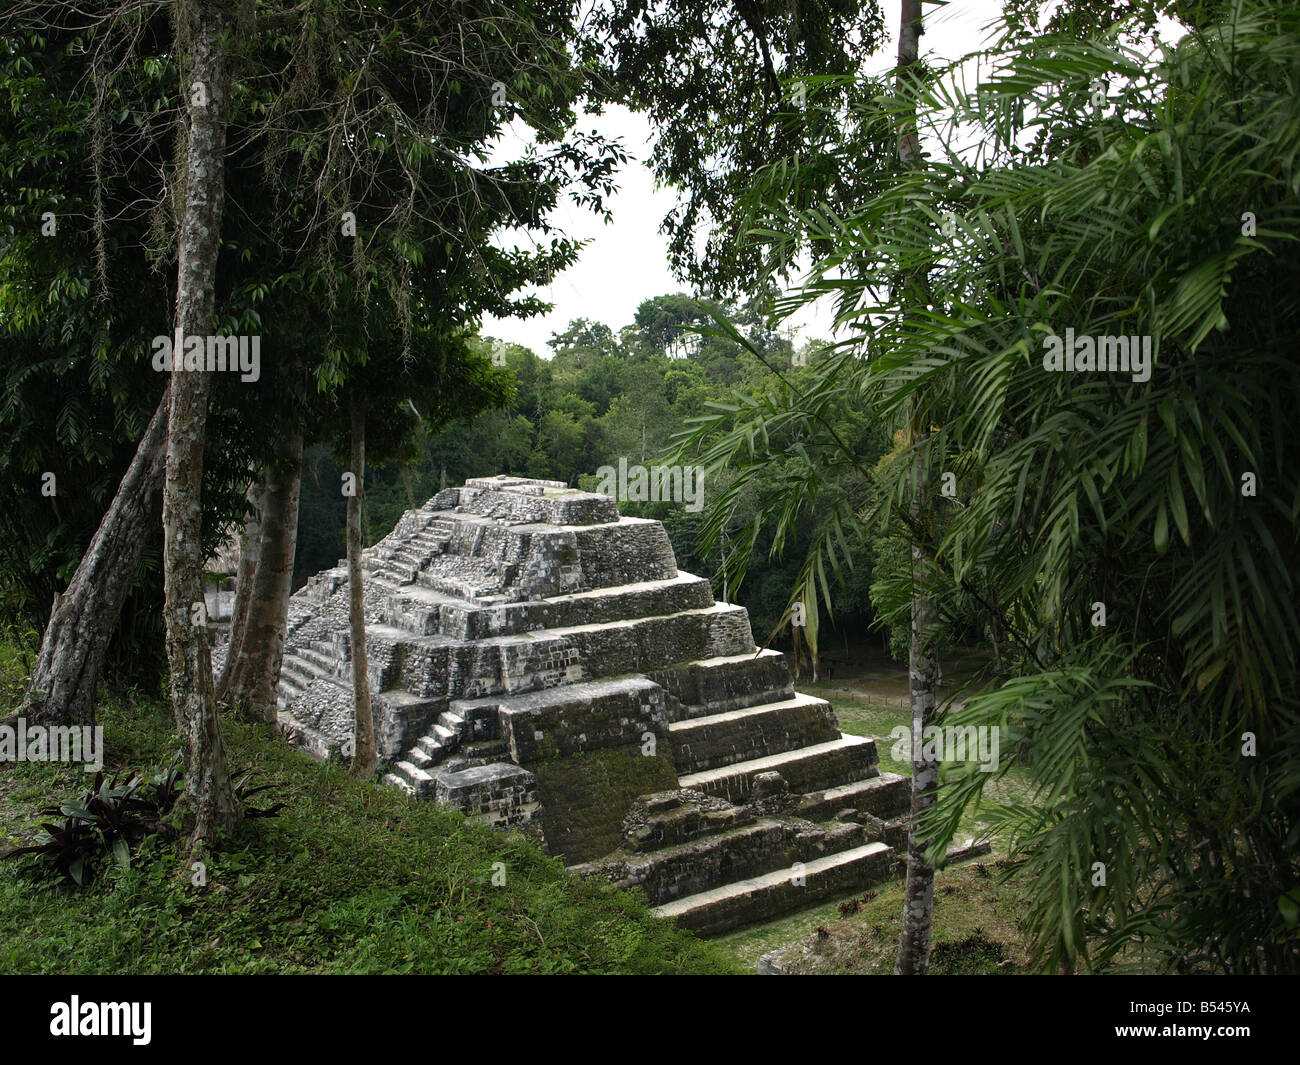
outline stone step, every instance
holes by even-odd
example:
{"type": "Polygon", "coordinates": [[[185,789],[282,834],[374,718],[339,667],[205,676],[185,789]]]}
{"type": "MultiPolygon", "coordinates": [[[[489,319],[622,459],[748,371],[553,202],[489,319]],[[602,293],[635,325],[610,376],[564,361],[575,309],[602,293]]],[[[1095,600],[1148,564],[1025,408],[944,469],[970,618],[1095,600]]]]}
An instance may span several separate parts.
{"type": "Polygon", "coordinates": [[[739,803],[747,802],[751,794],[754,777],[760,773],[774,771],[783,775],[792,792],[803,793],[832,788],[877,775],[878,757],[873,740],[843,734],[835,740],[679,777],[680,788],[692,788],[739,803]]]}
{"type": "Polygon", "coordinates": [[[521,483],[518,479],[498,481],[492,478],[469,479],[458,493],[458,508],[466,513],[505,520],[546,523],[560,526],[575,525],[588,525],[618,520],[617,503],[608,497],[567,488],[562,482],[553,487],[539,489],[535,482],[521,483]]]}
{"type": "Polygon", "coordinates": [[[445,548],[452,534],[453,527],[452,523],[438,519],[434,519],[418,531],[410,542],[417,543],[441,550],[445,548]]]}
{"type": "Polygon", "coordinates": [[[330,653],[319,651],[309,646],[305,647],[301,646],[294,651],[295,657],[315,673],[332,674],[339,664],[338,660],[330,653]]]}
{"type": "Polygon", "coordinates": [[[576,650],[579,659],[594,678],[645,672],[672,663],[683,663],[725,655],[752,653],[755,649],[745,608],[725,604],[717,604],[708,608],[683,611],[670,615],[612,621],[542,630],[530,635],[559,637],[576,650]]]}
{"type": "Polygon", "coordinates": [[[427,563],[433,552],[425,552],[412,542],[410,542],[400,548],[386,560],[386,567],[403,572],[422,569],[427,563]]]}
{"type": "Polygon", "coordinates": [[[372,676],[383,676],[385,688],[400,688],[426,701],[459,696],[472,700],[491,695],[538,690],[584,678],[576,651],[561,638],[538,633],[476,641],[455,641],[439,635],[418,635],[389,624],[367,624],[372,676]]]}
{"type": "Polygon", "coordinates": [[[396,788],[404,792],[408,795],[414,797],[416,793],[414,786],[403,776],[393,773],[388,773],[381,779],[385,785],[396,788]]]}
{"type": "Polygon", "coordinates": [[[708,609],[713,603],[708,581],[686,574],[664,581],[647,582],[486,607],[469,601],[461,595],[437,591],[421,583],[409,586],[386,599],[383,609],[385,622],[421,635],[441,634],[457,640],[472,640],[580,625],[676,614],[684,610],[708,609]]]}
{"type": "Polygon", "coordinates": [[[840,735],[833,709],[825,700],[798,693],[788,699],[675,722],[669,726],[678,774],[690,774],[836,740],[840,735]]]}
{"type": "Polygon", "coordinates": [[[433,763],[440,761],[447,753],[443,744],[432,736],[424,735],[417,740],[413,751],[418,750],[433,763]]]}
{"type": "Polygon", "coordinates": [[[641,745],[647,732],[667,740],[667,720],[662,689],[641,675],[607,680],[579,682],[520,694],[472,701],[457,701],[457,713],[478,721],[486,711],[495,710],[500,738],[507,744],[512,760],[521,765],[603,747],[641,745]]]}
{"type": "Polygon", "coordinates": [[[305,686],[301,679],[297,678],[284,668],[282,664],[278,687],[293,696],[298,696],[305,690],[305,686]]]}
{"type": "Polygon", "coordinates": [[[316,671],[294,655],[285,655],[282,660],[280,674],[280,683],[287,683],[300,692],[306,689],[317,676],[316,671]]]}
{"type": "Polygon", "coordinates": [[[407,751],[405,760],[422,769],[427,770],[431,767],[437,764],[437,760],[427,752],[418,744],[407,751]]]}
{"type": "Polygon", "coordinates": [[[700,892],[654,907],[652,911],[658,916],[676,918],[681,926],[705,935],[716,935],[734,928],[805,908],[822,899],[884,881],[892,875],[896,860],[894,852],[884,843],[869,843],[802,863],[802,867],[776,870],[700,892]]]}
{"type": "Polygon", "coordinates": [[[395,763],[392,775],[405,780],[409,786],[411,793],[422,798],[433,794],[436,783],[435,778],[428,772],[409,761],[402,760],[395,763]]]}
{"type": "Polygon", "coordinates": [[[646,674],[664,687],[671,697],[669,705],[675,720],[715,714],[760,704],[783,701],[794,695],[793,681],[784,655],[778,651],[765,649],[757,652],[716,657],[687,663],[646,674]]]}
{"type": "Polygon", "coordinates": [[[636,853],[612,862],[599,860],[570,870],[582,873],[600,872],[621,887],[641,887],[652,905],[660,905],[701,892],[714,886],[757,877],[773,871],[791,873],[797,865],[866,844],[868,831],[861,824],[832,822],[822,825],[784,818],[764,818],[754,822],[647,853],[636,853]]]}
{"type": "Polygon", "coordinates": [[[441,555],[435,557],[426,568],[413,574],[415,583],[421,586],[463,599],[471,599],[500,592],[505,585],[507,576],[495,562],[461,556],[441,555]]]}
{"type": "Polygon", "coordinates": [[[877,776],[806,795],[798,808],[799,815],[815,821],[830,819],[847,808],[888,821],[910,814],[911,783],[908,777],[888,772],[880,772],[877,776]]]}

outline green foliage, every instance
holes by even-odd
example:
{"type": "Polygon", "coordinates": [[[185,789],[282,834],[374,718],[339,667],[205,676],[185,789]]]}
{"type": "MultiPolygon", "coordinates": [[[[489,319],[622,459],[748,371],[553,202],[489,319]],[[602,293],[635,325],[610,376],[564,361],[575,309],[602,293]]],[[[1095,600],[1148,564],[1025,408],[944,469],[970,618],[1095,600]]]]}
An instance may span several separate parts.
{"type": "MultiPolygon", "coordinates": [[[[815,280],[782,309],[828,294],[860,331],[844,370],[870,411],[889,419],[910,411],[929,432],[899,460],[877,468],[871,517],[900,523],[946,575],[937,593],[950,613],[969,595],[1002,634],[1010,679],[971,699],[947,722],[1003,728],[1002,750],[1028,749],[1035,790],[1025,802],[992,806],[1014,840],[1010,871],[1033,887],[1025,915],[1039,963],[1048,968],[1100,965],[1137,941],[1178,972],[1293,972],[1300,944],[1287,905],[1298,885],[1300,696],[1295,671],[1300,631],[1294,600],[1300,478],[1290,414],[1300,388],[1294,349],[1300,197],[1292,163],[1300,152],[1295,111],[1300,25],[1294,5],[1255,1],[1236,5],[1232,22],[1188,34],[1159,61],[1122,32],[1087,40],[1042,37],[994,50],[979,88],[964,92],[939,76],[920,88],[921,122],[935,128],[940,155],[850,213],[789,210],[771,232],[820,241],[826,250],[815,280]],[[1152,374],[1045,371],[1046,336],[1149,336],[1152,374]],[[959,498],[934,500],[941,519],[930,529],[909,519],[915,463],[957,474],[959,498]],[[957,130],[975,129],[979,156],[957,152],[957,130]],[[1109,85],[1103,107],[1090,102],[1099,78],[1109,85]]],[[[951,770],[926,823],[936,859],[991,775],[951,770]]],[[[802,405],[814,410],[834,384],[826,380],[802,405]]],[[[881,98],[880,107],[907,110],[911,103],[881,98]]]]}
{"type": "MultiPolygon", "coordinates": [[[[169,766],[154,774],[147,782],[133,771],[107,782],[102,771],[96,773],[92,786],[75,801],[46,808],[40,812],[47,817],[63,817],[61,823],[43,822],[34,845],[14,848],[0,856],[0,860],[17,860],[35,881],[51,879],[79,887],[89,886],[96,877],[98,866],[110,855],[120,868],[130,868],[133,850],[154,833],[172,834],[164,821],[185,793],[181,754],[177,754],[169,766]]],[[[275,787],[272,783],[253,786],[251,771],[234,781],[233,790],[245,817],[272,817],[286,805],[278,802],[263,808],[253,807],[248,800],[275,787]]]]}
{"type": "Polygon", "coordinates": [[[176,781],[178,770],[174,767],[154,780],[154,796],[151,800],[142,778],[133,773],[125,778],[107,782],[102,771],[97,773],[91,787],[77,800],[43,809],[42,816],[63,818],[60,822],[44,821],[33,845],[14,848],[0,856],[0,860],[21,861],[25,872],[37,880],[50,879],[80,887],[91,885],[103,860],[110,856],[122,868],[130,868],[132,848],[157,829],[160,818],[167,813],[177,798],[176,781]]]}
{"type": "Polygon", "coordinates": [[[711,5],[685,0],[597,4],[591,26],[600,47],[601,69],[617,99],[648,113],[659,132],[650,162],[660,182],[683,189],[683,197],[663,222],[675,271],[713,294],[752,290],[763,257],[761,245],[746,239],[750,221],[740,193],[756,171],[776,159],[797,159],[809,181],[795,192],[797,206],[856,199],[860,184],[875,181],[877,163],[892,156],[892,135],[887,124],[848,122],[833,108],[806,105],[857,98],[862,92],[855,82],[834,79],[852,72],[885,41],[884,15],[875,0],[803,0],[795,5],[745,2],[711,5]],[[839,149],[849,141],[856,145],[848,163],[839,149]]]}

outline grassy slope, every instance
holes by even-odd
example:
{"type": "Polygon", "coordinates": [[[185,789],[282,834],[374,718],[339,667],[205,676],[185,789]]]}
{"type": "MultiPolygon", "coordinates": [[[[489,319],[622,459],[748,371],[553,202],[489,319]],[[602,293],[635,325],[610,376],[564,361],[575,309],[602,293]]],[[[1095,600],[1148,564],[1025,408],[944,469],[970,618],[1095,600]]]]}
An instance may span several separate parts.
{"type": "MultiPolygon", "coordinates": [[[[180,875],[175,847],[147,843],[129,871],[111,870],[86,891],[31,885],[11,863],[0,863],[0,973],[243,973],[726,972],[734,966],[724,951],[649,915],[640,897],[571,876],[530,841],[468,824],[459,813],[409,800],[394,790],[359,783],[338,767],[313,763],[259,729],[225,722],[231,764],[279,784],[274,798],[290,805],[275,818],[248,821],[209,858],[207,887],[196,887],[180,875]],[[505,886],[493,886],[494,862],[504,865],[505,886]]],[[[39,807],[72,796],[88,779],[79,767],[23,764],[0,766],[0,847],[28,838],[39,807]]],[[[169,711],[155,702],[123,700],[101,708],[110,768],[148,769],[166,764],[175,745],[169,711]]],[[[15,667],[12,655],[0,654],[0,671],[15,667]]]]}

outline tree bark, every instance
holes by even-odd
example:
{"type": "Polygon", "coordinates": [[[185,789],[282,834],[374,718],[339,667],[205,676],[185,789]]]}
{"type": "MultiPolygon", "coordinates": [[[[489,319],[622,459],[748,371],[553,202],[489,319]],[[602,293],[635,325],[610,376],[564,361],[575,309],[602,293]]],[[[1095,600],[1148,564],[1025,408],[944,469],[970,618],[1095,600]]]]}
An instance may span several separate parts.
{"type": "MultiPolygon", "coordinates": [[[[935,800],[938,785],[939,761],[924,757],[924,728],[933,722],[938,664],[931,630],[937,616],[929,570],[930,566],[920,543],[912,541],[913,586],[909,675],[912,745],[912,783],[904,909],[895,973],[901,975],[924,975],[928,970],[932,938],[934,870],[925,855],[927,841],[919,836],[918,822],[935,800]]],[[[908,99],[914,90],[912,82],[919,60],[919,41],[922,29],[920,0],[901,0],[899,55],[896,85],[901,99],[908,99]]],[[[909,420],[909,439],[916,449],[911,510],[914,525],[928,531],[930,523],[930,473],[924,445],[927,423],[914,401],[909,420]]],[[[901,116],[898,138],[899,160],[906,168],[917,168],[923,163],[914,110],[910,109],[901,116]]]]}
{"type": "Polygon", "coordinates": [[[261,547],[261,513],[264,503],[264,485],[260,477],[250,485],[247,495],[248,506],[243,540],[241,544],[236,581],[236,596],[232,611],[227,652],[221,673],[214,686],[218,703],[227,703],[232,678],[244,644],[253,580],[261,547]]]}
{"type": "MultiPolygon", "coordinates": [[[[165,612],[173,710],[187,749],[186,806],[191,818],[191,851],[234,826],[241,815],[228,770],[217,710],[202,595],[201,486],[210,377],[205,369],[178,369],[173,365],[163,499],[165,612]]],[[[178,7],[178,50],[182,58],[182,85],[189,111],[184,184],[184,206],[178,242],[178,279],[175,330],[177,340],[210,336],[214,325],[216,271],[223,206],[228,92],[227,48],[232,27],[232,4],[218,0],[182,0],[178,7]],[[195,85],[201,87],[203,99],[197,101],[195,85]]]]}
{"type": "Polygon", "coordinates": [[[276,692],[282,667],[295,553],[302,464],[303,437],[296,430],[283,436],[273,462],[268,465],[261,497],[260,539],[238,659],[233,664],[224,701],[240,709],[249,720],[273,724],[277,721],[276,692]]]}
{"type": "Polygon", "coordinates": [[[361,553],[362,549],[361,517],[364,494],[365,430],[365,410],[354,394],[350,402],[351,432],[351,471],[354,477],[354,489],[347,501],[347,549],[349,592],[350,647],[354,697],[353,769],[361,776],[370,777],[378,764],[374,733],[365,638],[364,593],[361,553]]]}
{"type": "Polygon", "coordinates": [[[47,725],[93,724],[95,719],[95,695],[108,645],[116,626],[156,516],[165,463],[169,390],[162,397],[120,486],[65,591],[56,598],[20,713],[32,723],[47,725]]]}
{"type": "MultiPolygon", "coordinates": [[[[896,74],[896,86],[902,99],[915,91],[914,81],[919,69],[919,42],[922,32],[922,0],[901,0],[898,64],[896,74]]],[[[901,114],[899,129],[898,151],[900,162],[906,167],[918,167],[922,161],[921,147],[913,108],[901,114]]]]}
{"type": "MultiPolygon", "coordinates": [[[[918,828],[920,818],[936,799],[940,762],[925,756],[924,729],[933,723],[938,662],[931,629],[936,619],[936,606],[930,591],[930,565],[918,543],[911,546],[914,584],[909,655],[909,679],[912,746],[912,785],[904,911],[895,973],[901,975],[924,975],[928,970],[932,938],[934,869],[924,856],[928,840],[921,838],[918,828]]],[[[914,474],[915,486],[912,510],[913,518],[928,523],[929,470],[922,451],[918,450],[914,474]]]]}

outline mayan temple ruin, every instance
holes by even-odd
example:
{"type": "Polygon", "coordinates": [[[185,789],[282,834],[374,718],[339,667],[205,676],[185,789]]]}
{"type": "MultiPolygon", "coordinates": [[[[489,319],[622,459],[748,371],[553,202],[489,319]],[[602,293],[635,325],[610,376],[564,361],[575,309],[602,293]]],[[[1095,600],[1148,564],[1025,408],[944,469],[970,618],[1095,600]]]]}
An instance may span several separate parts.
{"type": "MultiPolygon", "coordinates": [[[[828,702],[797,693],[782,653],[756,649],[745,609],[714,601],[707,579],[678,571],[669,538],[660,522],[619,515],[614,500],[552,482],[504,477],[473,479],[406,513],[390,535],[364,553],[368,653],[378,747],[388,766],[384,781],[415,796],[458,807],[478,821],[530,831],[575,870],[643,888],[657,911],[704,933],[716,933],[880,881],[896,873],[909,799],[907,779],[878,771],[874,741],[842,734],[828,702]]],[[[353,733],[345,566],[319,574],[292,598],[279,696],[282,724],[296,743],[320,758],[343,746],[353,733]]]]}

